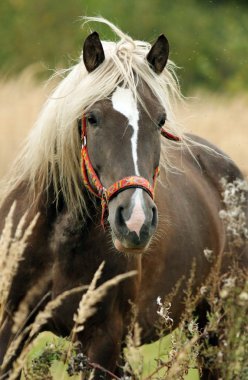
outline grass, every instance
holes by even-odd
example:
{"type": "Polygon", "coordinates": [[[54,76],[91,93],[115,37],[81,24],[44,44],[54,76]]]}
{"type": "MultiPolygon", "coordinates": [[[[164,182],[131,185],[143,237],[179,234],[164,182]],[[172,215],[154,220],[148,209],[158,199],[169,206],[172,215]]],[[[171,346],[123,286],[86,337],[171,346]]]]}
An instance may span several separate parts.
{"type": "MultiPolygon", "coordinates": [[[[142,377],[146,377],[150,374],[156,369],[157,363],[158,358],[164,360],[168,360],[168,354],[171,349],[171,335],[167,335],[167,336],[154,343],[144,345],[140,347],[140,355],[144,357],[144,361],[143,368],[142,377]]],[[[186,380],[199,380],[198,369],[190,369],[188,374],[183,378],[186,380]]],[[[159,375],[163,375],[165,371],[161,370],[159,375]]],[[[135,365],[135,363],[132,364],[135,365]]]]}
{"type": "MultiPolygon", "coordinates": [[[[144,364],[143,369],[142,378],[147,376],[156,369],[157,359],[160,358],[168,358],[168,353],[171,347],[170,340],[171,336],[167,334],[167,336],[156,342],[152,344],[144,345],[140,347],[140,355],[144,357],[144,364]]],[[[62,340],[53,334],[49,332],[43,332],[36,338],[34,347],[28,356],[28,365],[31,365],[32,360],[38,357],[43,353],[45,348],[49,345],[56,345],[60,340],[63,346],[67,348],[69,344],[66,340],[62,340]]],[[[66,366],[60,361],[55,360],[52,365],[50,371],[54,379],[67,380],[78,380],[80,379],[78,375],[69,377],[66,371],[66,366]]],[[[198,371],[195,369],[191,369],[186,377],[185,375],[185,380],[198,380],[199,378],[198,371]]],[[[24,374],[22,374],[21,380],[25,380],[24,374]]],[[[134,367],[137,363],[132,363],[134,367]]],[[[162,376],[162,370],[161,373],[162,376]]]]}
{"type": "Polygon", "coordinates": [[[217,94],[205,93],[196,93],[189,100],[187,106],[178,110],[178,117],[186,131],[200,136],[205,138],[209,141],[214,144],[233,159],[245,174],[248,175],[248,152],[246,147],[248,146],[248,132],[247,128],[248,112],[248,98],[247,94],[241,94],[234,97],[217,94]]]}

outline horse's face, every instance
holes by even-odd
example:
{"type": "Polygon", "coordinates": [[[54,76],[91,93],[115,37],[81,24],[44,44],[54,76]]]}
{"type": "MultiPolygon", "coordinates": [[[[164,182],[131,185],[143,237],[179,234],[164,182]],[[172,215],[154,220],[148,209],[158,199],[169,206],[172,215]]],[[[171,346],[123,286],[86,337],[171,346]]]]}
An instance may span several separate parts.
{"type": "MultiPolygon", "coordinates": [[[[165,112],[153,98],[148,89],[143,89],[143,99],[153,119],[157,121],[156,126],[141,106],[136,103],[129,88],[117,87],[109,100],[100,101],[94,104],[86,115],[88,150],[91,162],[102,184],[107,188],[117,181],[129,176],[140,176],[148,180],[152,185],[155,172],[159,164],[160,152],[160,126],[164,124],[165,118],[165,112]]],[[[151,197],[145,190],[138,188],[130,188],[121,192],[109,202],[109,220],[115,247],[119,250],[142,249],[148,245],[150,239],[156,228],[157,222],[157,208],[151,197]]]]}
{"type": "MultiPolygon", "coordinates": [[[[108,98],[97,102],[90,108],[85,116],[87,124],[87,143],[88,153],[93,167],[103,186],[107,188],[117,181],[130,176],[139,176],[149,181],[153,186],[155,172],[159,165],[160,155],[160,133],[166,119],[166,112],[145,84],[139,81],[138,92],[146,109],[135,99],[131,90],[119,85],[108,98]]],[[[143,252],[148,245],[157,225],[157,208],[153,200],[146,190],[141,188],[127,188],[116,195],[109,203],[109,221],[112,233],[113,242],[117,250],[124,252],[143,252]]],[[[89,72],[89,53],[84,49],[84,56],[85,64],[89,72]]],[[[159,71],[154,56],[151,63],[156,71],[159,71]]],[[[166,46],[165,57],[162,70],[166,62],[168,55],[168,46],[166,46]]],[[[104,55],[99,59],[99,39],[97,45],[99,62],[103,61],[104,55]]],[[[96,58],[91,58],[91,62],[95,62],[96,58]]],[[[95,51],[91,48],[91,54],[95,51]]],[[[159,63],[161,67],[161,57],[159,63]]]]}

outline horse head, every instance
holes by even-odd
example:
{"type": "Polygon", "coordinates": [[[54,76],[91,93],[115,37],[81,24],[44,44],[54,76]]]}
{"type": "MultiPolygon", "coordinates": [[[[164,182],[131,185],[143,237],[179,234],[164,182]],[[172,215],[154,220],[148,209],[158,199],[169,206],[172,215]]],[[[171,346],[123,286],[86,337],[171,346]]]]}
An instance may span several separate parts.
{"type": "MultiPolygon", "coordinates": [[[[147,248],[158,223],[157,209],[154,199],[155,184],[159,170],[161,132],[166,120],[166,110],[149,87],[136,73],[131,72],[135,85],[135,91],[129,84],[120,79],[120,82],[108,97],[97,101],[88,108],[82,120],[82,162],[84,182],[90,191],[102,199],[103,215],[108,207],[108,219],[111,229],[113,242],[117,250],[123,252],[142,252],[147,248]]],[[[86,68],[90,76],[105,60],[105,53],[98,35],[95,31],[86,38],[83,49],[83,59],[86,68]]],[[[168,40],[161,34],[144,59],[155,76],[159,76],[164,69],[168,58],[169,49],[168,40]]],[[[125,54],[125,48],[119,51],[125,54]]],[[[173,138],[169,133],[166,137],[173,138]]]]}

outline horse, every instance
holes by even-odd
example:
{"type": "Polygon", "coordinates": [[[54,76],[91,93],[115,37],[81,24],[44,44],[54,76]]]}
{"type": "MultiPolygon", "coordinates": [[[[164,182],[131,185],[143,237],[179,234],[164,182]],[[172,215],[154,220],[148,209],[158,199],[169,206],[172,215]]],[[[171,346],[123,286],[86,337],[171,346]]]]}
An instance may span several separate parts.
{"type": "MultiPolygon", "coordinates": [[[[32,312],[24,327],[32,323],[35,316],[48,302],[64,292],[90,283],[99,265],[104,261],[105,265],[98,285],[120,274],[135,270],[137,274],[121,282],[110,290],[99,303],[97,312],[87,321],[84,330],[78,333],[77,339],[81,342],[80,349],[90,360],[116,375],[121,373],[120,357],[131,320],[131,310],[133,303],[137,309],[137,320],[141,328],[141,344],[158,339],[156,327],[159,320],[156,297],[166,298],[180,281],[179,288],[171,304],[170,316],[176,329],[185,309],[184,292],[194,264],[196,269],[192,289],[196,294],[209,276],[213,264],[202,254],[207,247],[219,258],[228,246],[228,235],[223,221],[218,215],[224,206],[220,181],[224,176],[229,184],[244,177],[232,160],[204,139],[184,133],[176,121],[173,110],[173,99],[180,97],[174,63],[169,60],[169,42],[163,34],[152,44],[134,40],[106,19],[90,18],[105,24],[120,38],[117,42],[101,41],[97,32],[90,33],[84,42],[82,53],[77,64],[64,72],[62,79],[48,99],[39,117],[2,188],[1,217],[1,231],[12,204],[17,201],[13,217],[13,229],[17,226],[23,214],[27,212],[26,225],[39,213],[38,219],[13,279],[0,332],[0,362],[2,362],[9,344],[16,337],[13,333],[13,318],[30,289],[37,289],[28,306],[32,312]]],[[[84,290],[68,296],[42,328],[67,337],[73,328],[73,317],[84,290]]],[[[247,267],[248,259],[247,243],[234,253],[241,266],[247,267]]],[[[214,368],[205,368],[203,360],[201,379],[217,379],[214,368]]],[[[206,305],[197,315],[202,325],[208,309],[206,305]]],[[[15,355],[6,368],[1,369],[3,378],[11,370],[15,355]]],[[[102,378],[103,372],[98,368],[93,375],[94,380],[102,378]]],[[[24,338],[16,355],[26,342],[24,338]]],[[[247,206],[244,210],[247,223],[247,206]]],[[[112,376],[105,373],[106,380],[112,376]]]]}

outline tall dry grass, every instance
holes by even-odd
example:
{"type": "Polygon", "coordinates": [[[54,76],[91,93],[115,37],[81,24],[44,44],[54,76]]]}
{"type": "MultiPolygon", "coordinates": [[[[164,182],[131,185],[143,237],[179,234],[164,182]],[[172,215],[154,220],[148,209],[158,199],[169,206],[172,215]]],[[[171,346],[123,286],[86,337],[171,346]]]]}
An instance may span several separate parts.
{"type": "MultiPolygon", "coordinates": [[[[104,261],[96,272],[92,280],[91,284],[78,287],[65,291],[47,303],[43,310],[38,313],[33,323],[25,327],[23,323],[23,318],[16,318],[21,315],[24,308],[22,304],[26,302],[26,297],[20,304],[15,316],[13,317],[14,323],[12,327],[12,333],[16,333],[9,344],[0,368],[1,373],[0,378],[14,380],[18,378],[27,361],[28,355],[34,345],[33,339],[39,332],[41,328],[51,317],[55,309],[69,296],[76,292],[86,290],[78,306],[77,312],[74,316],[75,325],[71,333],[71,343],[66,352],[63,352],[63,356],[70,358],[75,352],[74,344],[76,340],[76,336],[78,332],[82,331],[87,320],[97,312],[97,305],[106,295],[111,287],[117,286],[122,281],[137,274],[136,271],[120,274],[116,276],[97,287],[97,282],[101,276],[104,265],[104,261]],[[24,337],[26,337],[26,342],[17,358],[15,358],[12,369],[7,370],[7,366],[14,357],[24,337]]],[[[3,317],[10,318],[10,316],[6,317],[5,312],[7,309],[7,301],[11,285],[19,266],[20,261],[23,260],[23,255],[27,244],[28,238],[33,231],[39,215],[37,214],[25,231],[23,230],[26,214],[22,217],[16,229],[13,234],[14,225],[13,216],[16,207],[16,203],[14,202],[5,221],[5,226],[1,235],[0,244],[0,325],[4,324],[3,317]]],[[[91,369],[99,368],[107,373],[109,372],[97,364],[89,363],[91,369]]],[[[48,379],[47,373],[42,372],[37,379],[48,379]]],[[[35,374],[32,372],[31,377],[25,377],[28,379],[34,379],[35,374]]],[[[56,358],[61,360],[61,357],[56,358]]],[[[49,370],[49,365],[46,371],[49,370]]]]}
{"type": "Polygon", "coordinates": [[[233,97],[222,95],[203,93],[197,93],[186,101],[185,106],[179,108],[178,117],[180,121],[185,128],[187,132],[193,133],[205,138],[214,144],[231,157],[238,165],[245,174],[248,175],[248,96],[245,94],[233,97]]]}
{"type": "MultiPolygon", "coordinates": [[[[243,171],[248,174],[248,96],[241,94],[233,98],[219,95],[199,93],[186,101],[186,106],[179,107],[178,112],[178,118],[188,132],[194,133],[206,138],[220,148],[234,159],[243,171]]],[[[18,153],[21,143],[34,123],[45,100],[49,94],[49,87],[34,81],[33,69],[28,69],[18,77],[8,80],[0,79],[0,178],[7,173],[11,163],[18,153]]]]}
{"type": "Polygon", "coordinates": [[[7,173],[13,159],[17,156],[20,145],[28,133],[34,123],[45,100],[49,93],[48,88],[44,85],[37,84],[34,79],[33,69],[27,69],[18,77],[6,80],[5,78],[0,79],[0,178],[6,173],[7,173]]]}

